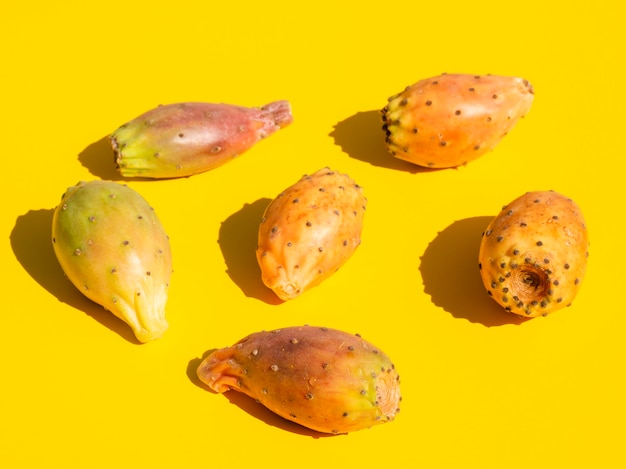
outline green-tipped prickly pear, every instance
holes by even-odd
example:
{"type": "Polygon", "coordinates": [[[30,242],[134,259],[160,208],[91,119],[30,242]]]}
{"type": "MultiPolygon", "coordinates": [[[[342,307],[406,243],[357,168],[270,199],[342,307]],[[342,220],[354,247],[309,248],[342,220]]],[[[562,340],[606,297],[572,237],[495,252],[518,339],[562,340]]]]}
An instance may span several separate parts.
{"type": "Polygon", "coordinates": [[[159,106],[144,113],[118,128],[110,137],[117,169],[124,177],[167,178],[183,177],[214,169],[246,151],[262,139],[289,125],[293,121],[290,104],[283,100],[270,103],[259,108],[253,108],[219,103],[187,102],[159,106]]]}
{"type": "Polygon", "coordinates": [[[323,168],[310,175],[306,175],[275,198],[266,209],[259,228],[256,256],[260,267],[264,284],[271,289],[283,300],[293,299],[305,291],[319,284],[334,273],[349,259],[360,244],[362,227],[367,201],[360,186],[353,181],[349,176],[327,168],[323,168]]]}
{"type": "Polygon", "coordinates": [[[169,239],[154,210],[139,193],[125,185],[109,181],[80,182],[65,192],[60,203],[54,210],[52,225],[52,241],[55,254],[66,276],[85,296],[104,307],[129,325],[140,342],[147,342],[161,337],[169,326],[165,314],[172,263],[169,239]]]}
{"type": "Polygon", "coordinates": [[[197,370],[200,380],[219,393],[233,390],[244,393],[284,418],[316,431],[327,433],[346,433],[367,428],[393,420],[398,411],[401,398],[399,376],[389,357],[379,349],[359,336],[324,327],[302,326],[253,333],[229,347],[215,350],[202,361],[197,370]]]}
{"type": "Polygon", "coordinates": [[[490,223],[483,234],[479,252],[479,265],[481,277],[488,294],[507,311],[526,317],[534,317],[551,313],[571,304],[578,292],[586,270],[589,244],[588,234],[581,210],[573,200],[554,191],[533,191],[520,196],[506,206],[490,223]]]}
{"type": "Polygon", "coordinates": [[[438,168],[457,167],[475,159],[492,150],[500,141],[529,110],[533,101],[534,91],[529,82],[521,78],[491,75],[445,74],[419,81],[389,99],[382,111],[383,129],[386,133],[386,143],[389,151],[395,157],[423,167],[438,168]]]}

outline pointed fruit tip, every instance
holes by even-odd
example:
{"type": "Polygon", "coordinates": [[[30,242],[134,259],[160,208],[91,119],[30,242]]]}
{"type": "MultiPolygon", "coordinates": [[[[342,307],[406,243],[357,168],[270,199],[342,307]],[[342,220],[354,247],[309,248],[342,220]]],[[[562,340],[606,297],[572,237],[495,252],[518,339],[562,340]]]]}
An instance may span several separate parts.
{"type": "Polygon", "coordinates": [[[290,102],[286,100],[279,100],[270,103],[262,107],[261,109],[271,114],[274,120],[275,125],[282,129],[288,126],[293,122],[293,118],[291,106],[290,102]]]}

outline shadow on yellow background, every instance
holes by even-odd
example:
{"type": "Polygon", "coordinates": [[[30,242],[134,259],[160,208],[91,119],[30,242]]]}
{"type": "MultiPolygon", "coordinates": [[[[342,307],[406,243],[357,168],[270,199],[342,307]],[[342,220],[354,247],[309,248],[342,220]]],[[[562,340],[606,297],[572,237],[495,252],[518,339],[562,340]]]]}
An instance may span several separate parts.
{"type": "Polygon", "coordinates": [[[99,178],[104,180],[119,181],[125,180],[117,170],[116,170],[113,151],[112,150],[108,135],[87,146],[78,156],[79,161],[90,173],[99,178]]]}
{"type": "Polygon", "coordinates": [[[434,304],[442,308],[456,318],[465,319],[473,323],[478,323],[488,327],[499,326],[507,324],[521,324],[528,319],[507,312],[488,296],[481,279],[478,267],[478,256],[482,233],[493,218],[489,216],[480,216],[455,221],[438,234],[427,247],[421,259],[420,267],[425,293],[430,295],[434,304]]]}
{"type": "Polygon", "coordinates": [[[267,287],[262,283],[260,268],[256,259],[258,228],[264,212],[271,201],[269,198],[262,198],[250,204],[246,203],[240,210],[234,213],[222,222],[219,232],[218,242],[227,266],[227,273],[231,279],[242,291],[248,297],[256,298],[269,304],[279,304],[283,302],[267,287]]]}
{"type": "Polygon", "coordinates": [[[353,158],[375,166],[415,173],[434,171],[433,169],[424,168],[393,157],[386,148],[380,110],[375,110],[358,112],[336,124],[333,131],[329,135],[343,151],[353,158]]]}
{"type": "Polygon", "coordinates": [[[83,295],[75,287],[65,275],[55,256],[50,237],[54,209],[41,209],[39,210],[31,210],[25,214],[18,217],[10,236],[11,246],[16,258],[28,274],[38,283],[61,302],[65,303],[73,308],[83,312],[131,343],[138,343],[128,326],[109,312],[83,295]]]}

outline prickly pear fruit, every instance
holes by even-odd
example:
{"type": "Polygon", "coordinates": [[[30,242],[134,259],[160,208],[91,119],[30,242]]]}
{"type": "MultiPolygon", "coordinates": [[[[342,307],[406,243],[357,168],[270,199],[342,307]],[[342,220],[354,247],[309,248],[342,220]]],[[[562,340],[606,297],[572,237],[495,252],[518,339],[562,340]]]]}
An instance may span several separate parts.
{"type": "Polygon", "coordinates": [[[154,211],[139,193],[125,185],[109,181],[82,181],[66,190],[60,203],[54,210],[52,225],[52,241],[55,254],[64,272],[72,283],[88,298],[104,307],[129,325],[140,342],[147,342],[161,337],[168,327],[165,313],[172,263],[169,239],[154,211]]]}
{"type": "Polygon", "coordinates": [[[275,198],[266,209],[259,228],[256,256],[260,267],[264,284],[271,289],[283,300],[293,299],[305,291],[319,284],[334,273],[350,258],[361,242],[360,238],[367,201],[360,186],[348,176],[324,167],[310,175],[306,175],[275,198]]]}
{"type": "Polygon", "coordinates": [[[393,364],[383,352],[359,336],[324,327],[302,326],[253,333],[229,347],[215,350],[203,360],[197,370],[198,377],[214,391],[221,393],[231,390],[242,392],[284,418],[316,431],[327,433],[346,433],[366,428],[393,420],[398,411],[401,398],[399,377],[393,364]]]}
{"type": "Polygon", "coordinates": [[[146,112],[118,128],[110,137],[118,171],[125,177],[171,178],[188,176],[213,169],[229,161],[252,147],[259,141],[292,123],[291,105],[285,100],[273,102],[259,108],[250,108],[236,105],[195,102],[178,103],[159,106],[146,112]]]}
{"type": "Polygon", "coordinates": [[[419,81],[389,99],[382,111],[383,129],[386,133],[387,150],[395,157],[423,167],[438,168],[457,167],[475,159],[492,150],[500,141],[530,109],[534,97],[532,85],[522,78],[490,75],[445,74],[419,81]]]}
{"type": "Polygon", "coordinates": [[[551,313],[571,304],[579,290],[586,270],[589,244],[588,234],[581,210],[573,200],[554,191],[535,191],[524,194],[505,206],[486,228],[481,241],[479,253],[479,264],[482,280],[489,295],[507,311],[526,317],[534,317],[551,313]]]}

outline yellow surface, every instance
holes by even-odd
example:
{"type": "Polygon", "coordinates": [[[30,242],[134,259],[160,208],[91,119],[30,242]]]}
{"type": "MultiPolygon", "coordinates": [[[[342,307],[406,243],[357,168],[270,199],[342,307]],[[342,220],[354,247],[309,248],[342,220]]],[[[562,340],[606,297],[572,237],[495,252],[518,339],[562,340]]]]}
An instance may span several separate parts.
{"type": "Polygon", "coordinates": [[[518,468],[625,467],[623,423],[625,419],[623,266],[626,261],[620,222],[623,205],[625,87],[623,16],[617,2],[522,2],[377,2],[250,2],[108,2],[104,3],[10,2],[0,17],[0,39],[3,44],[1,214],[2,321],[1,325],[0,468],[196,467],[395,467],[409,464],[427,468],[518,468]],[[160,341],[139,346],[125,325],[83,297],[63,276],[50,245],[51,213],[65,189],[79,180],[110,179],[119,181],[105,137],[121,123],[160,103],[198,100],[256,106],[278,99],[291,100],[295,122],[226,166],[184,180],[126,181],[152,203],[171,237],[175,267],[168,306],[169,331],[160,341]],[[357,332],[391,355],[402,377],[403,407],[394,423],[342,436],[321,436],[280,420],[243,396],[210,394],[193,376],[199,360],[208,349],[229,345],[252,331],[307,323],[357,332]],[[574,198],[584,211],[591,236],[590,263],[583,287],[572,307],[545,318],[520,323],[499,309],[482,290],[476,263],[480,232],[500,207],[527,190],[554,189],[574,198]],[[486,73],[523,76],[534,84],[536,95],[532,110],[493,152],[458,170],[422,171],[385,154],[378,112],[388,97],[413,82],[443,72],[486,73]],[[351,175],[365,190],[369,201],[362,244],[348,263],[326,282],[293,301],[281,304],[260,283],[254,252],[259,216],[269,200],[297,179],[326,165],[351,175]]]}

